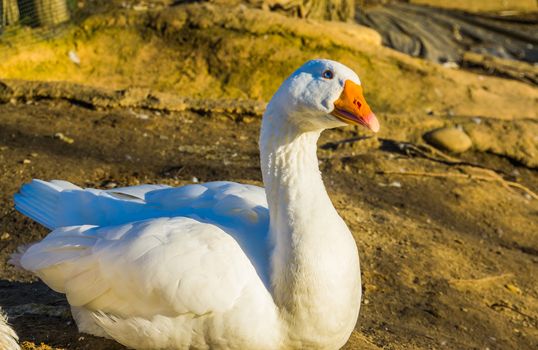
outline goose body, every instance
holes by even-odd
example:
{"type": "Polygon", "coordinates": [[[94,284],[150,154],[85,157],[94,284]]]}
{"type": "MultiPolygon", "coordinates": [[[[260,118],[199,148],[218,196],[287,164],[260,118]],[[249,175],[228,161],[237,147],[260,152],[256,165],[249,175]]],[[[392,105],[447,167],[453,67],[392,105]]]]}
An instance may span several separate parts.
{"type": "Polygon", "coordinates": [[[318,167],[315,144],[322,130],[351,123],[364,125],[375,131],[380,127],[361,94],[359,78],[353,71],[339,63],[327,60],[314,60],[306,63],[284,82],[269,104],[263,118],[260,140],[260,160],[265,188],[229,182],[213,182],[176,188],[160,185],[146,185],[109,190],[83,189],[64,181],[34,181],[22,187],[15,199],[16,209],[52,230],[48,236],[25,251],[19,258],[21,267],[33,272],[53,289],[66,295],[80,331],[113,339],[134,349],[181,349],[194,348],[237,349],[337,349],[345,344],[357,321],[361,294],[360,272],[357,248],[349,230],[332,205],[324,187],[318,167]]]}

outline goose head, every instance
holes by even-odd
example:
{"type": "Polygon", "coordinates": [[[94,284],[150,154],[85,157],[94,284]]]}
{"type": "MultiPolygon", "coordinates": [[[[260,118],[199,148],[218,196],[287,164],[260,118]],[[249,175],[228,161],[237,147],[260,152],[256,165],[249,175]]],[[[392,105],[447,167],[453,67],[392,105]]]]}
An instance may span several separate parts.
{"type": "Polygon", "coordinates": [[[315,59],[307,62],[293,73],[280,87],[269,104],[269,109],[277,106],[281,110],[279,114],[287,117],[286,121],[303,131],[311,131],[339,127],[349,124],[363,126],[375,132],[379,131],[379,122],[367,103],[362,92],[361,82],[357,74],[345,65],[335,61],[324,59],[315,59]]]}

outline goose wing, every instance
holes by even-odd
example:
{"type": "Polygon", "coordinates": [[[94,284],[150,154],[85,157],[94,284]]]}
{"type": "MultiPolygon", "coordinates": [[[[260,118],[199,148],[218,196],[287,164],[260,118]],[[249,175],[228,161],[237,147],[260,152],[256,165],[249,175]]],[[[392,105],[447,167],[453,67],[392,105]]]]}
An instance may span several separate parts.
{"type": "Polygon", "coordinates": [[[120,317],[137,317],[150,318],[156,315],[189,315],[198,316],[210,313],[221,313],[234,307],[246,291],[262,298],[269,298],[269,294],[252,263],[234,237],[221,228],[213,224],[185,217],[166,218],[162,217],[116,226],[97,227],[88,225],[65,227],[56,229],[40,242],[30,247],[21,257],[21,266],[33,272],[53,289],[66,295],[70,304],[104,312],[120,317]]]}

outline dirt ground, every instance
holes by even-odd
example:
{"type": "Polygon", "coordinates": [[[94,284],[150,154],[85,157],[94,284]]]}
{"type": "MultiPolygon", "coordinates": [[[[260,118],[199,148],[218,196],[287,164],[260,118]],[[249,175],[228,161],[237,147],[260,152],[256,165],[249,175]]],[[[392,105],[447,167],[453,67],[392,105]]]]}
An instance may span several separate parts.
{"type": "Polygon", "coordinates": [[[50,290],[43,283],[7,264],[8,257],[19,246],[42,238],[48,231],[14,211],[12,197],[22,184],[34,178],[68,180],[80,186],[103,188],[150,183],[162,183],[177,186],[199,181],[228,180],[262,185],[257,146],[258,131],[264,104],[285,76],[307,59],[323,56],[339,60],[360,72],[367,99],[381,121],[381,131],[376,137],[356,127],[326,131],[319,143],[320,168],[334,205],[354,233],[361,257],[364,291],[360,319],[345,349],[538,349],[538,97],[537,85],[456,69],[450,69],[404,55],[382,47],[380,34],[355,24],[293,19],[243,6],[223,9],[218,3],[183,3],[163,11],[115,10],[87,16],[57,36],[44,40],[39,31],[22,29],[9,38],[0,36],[0,301],[26,349],[124,349],[116,343],[76,332],[65,297],[50,290]],[[427,131],[453,125],[469,134],[473,147],[463,154],[446,154],[427,145],[422,137],[427,131]],[[74,51],[82,62],[74,65],[67,54],[74,51]]]}

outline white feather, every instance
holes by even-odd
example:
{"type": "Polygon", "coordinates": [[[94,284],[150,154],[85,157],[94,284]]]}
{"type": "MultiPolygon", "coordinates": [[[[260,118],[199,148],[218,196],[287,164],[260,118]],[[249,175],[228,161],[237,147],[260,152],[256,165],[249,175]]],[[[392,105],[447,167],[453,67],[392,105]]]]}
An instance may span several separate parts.
{"type": "Polygon", "coordinates": [[[20,346],[18,344],[18,337],[14,330],[9,326],[7,316],[3,312],[0,307],[0,349],[5,350],[20,350],[20,346]]]}

